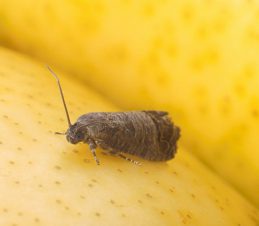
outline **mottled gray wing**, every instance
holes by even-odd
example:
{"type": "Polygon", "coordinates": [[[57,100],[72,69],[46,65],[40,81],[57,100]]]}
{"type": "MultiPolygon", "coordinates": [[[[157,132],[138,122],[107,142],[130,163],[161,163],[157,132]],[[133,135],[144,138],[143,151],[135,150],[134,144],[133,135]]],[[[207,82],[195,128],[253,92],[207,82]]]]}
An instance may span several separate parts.
{"type": "Polygon", "coordinates": [[[157,111],[134,111],[130,112],[109,112],[91,113],[80,116],[77,122],[82,126],[86,126],[89,134],[102,148],[132,154],[148,160],[159,161],[167,160],[173,158],[176,151],[176,142],[180,135],[180,131],[178,127],[174,126],[169,117],[167,112],[157,111]]]}
{"type": "Polygon", "coordinates": [[[159,145],[159,154],[157,158],[161,158],[161,160],[167,160],[173,158],[177,150],[177,141],[180,137],[180,128],[174,125],[174,124],[171,120],[167,112],[161,111],[144,111],[145,113],[151,117],[156,126],[159,145]]]}

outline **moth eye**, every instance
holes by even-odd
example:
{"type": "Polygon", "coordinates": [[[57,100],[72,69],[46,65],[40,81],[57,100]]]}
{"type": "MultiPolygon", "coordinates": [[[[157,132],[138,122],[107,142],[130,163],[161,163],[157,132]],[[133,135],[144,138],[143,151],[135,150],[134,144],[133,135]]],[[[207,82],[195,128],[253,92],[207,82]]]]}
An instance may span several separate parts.
{"type": "Polygon", "coordinates": [[[76,134],[76,138],[79,140],[82,140],[84,138],[84,134],[80,132],[76,134]]]}

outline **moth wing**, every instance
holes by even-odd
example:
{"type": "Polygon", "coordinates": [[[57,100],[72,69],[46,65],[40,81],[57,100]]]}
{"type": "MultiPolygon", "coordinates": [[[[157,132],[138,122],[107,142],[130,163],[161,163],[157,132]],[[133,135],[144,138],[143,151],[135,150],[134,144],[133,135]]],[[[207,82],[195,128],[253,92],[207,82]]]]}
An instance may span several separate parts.
{"type": "Polygon", "coordinates": [[[164,111],[157,111],[153,110],[151,111],[142,111],[146,113],[147,113],[147,114],[152,116],[155,117],[160,117],[167,116],[170,114],[168,112],[164,111]]]}
{"type": "Polygon", "coordinates": [[[177,141],[180,137],[180,128],[174,125],[169,116],[168,112],[162,111],[144,111],[145,113],[151,117],[156,126],[158,138],[159,146],[159,154],[162,158],[169,159],[173,158],[176,152],[177,148],[177,141]]]}

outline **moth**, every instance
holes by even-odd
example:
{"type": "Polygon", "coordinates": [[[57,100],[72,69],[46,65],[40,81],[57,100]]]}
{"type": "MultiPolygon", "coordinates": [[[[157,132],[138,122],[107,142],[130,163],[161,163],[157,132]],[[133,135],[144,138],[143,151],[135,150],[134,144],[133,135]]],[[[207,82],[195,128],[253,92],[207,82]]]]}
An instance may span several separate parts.
{"type": "Polygon", "coordinates": [[[96,149],[98,146],[102,148],[106,154],[116,156],[132,162],[139,165],[140,163],[124,155],[124,153],[137,156],[147,160],[156,161],[166,161],[171,159],[175,156],[177,148],[177,142],[180,137],[180,128],[175,125],[171,120],[167,112],[163,111],[154,111],[156,110],[144,111],[114,112],[94,112],[81,115],[73,125],[71,123],[60,82],[58,77],[48,65],[47,67],[56,80],[58,85],[65,111],[69,127],[65,133],[61,133],[57,132],[56,134],[66,135],[67,141],[73,144],[76,144],[80,142],[87,143],[92,153],[97,165],[101,164],[96,155],[96,149]]]}

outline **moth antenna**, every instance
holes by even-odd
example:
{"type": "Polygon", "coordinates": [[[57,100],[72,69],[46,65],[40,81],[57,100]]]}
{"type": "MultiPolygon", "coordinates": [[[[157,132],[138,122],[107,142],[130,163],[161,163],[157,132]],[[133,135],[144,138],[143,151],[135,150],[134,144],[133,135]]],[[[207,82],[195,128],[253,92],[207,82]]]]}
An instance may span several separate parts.
{"type": "Polygon", "coordinates": [[[60,92],[63,103],[65,110],[66,114],[69,127],[71,127],[71,123],[69,115],[65,101],[65,100],[62,89],[60,83],[58,76],[57,76],[51,68],[47,65],[46,66],[50,72],[55,78],[57,82],[60,92]]]}

